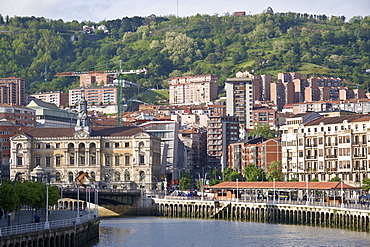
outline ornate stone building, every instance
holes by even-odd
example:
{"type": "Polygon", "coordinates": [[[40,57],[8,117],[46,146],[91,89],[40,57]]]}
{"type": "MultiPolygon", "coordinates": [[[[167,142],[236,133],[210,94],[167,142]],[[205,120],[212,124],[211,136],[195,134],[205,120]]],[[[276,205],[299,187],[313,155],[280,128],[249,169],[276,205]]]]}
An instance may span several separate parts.
{"type": "Polygon", "coordinates": [[[160,159],[161,153],[160,138],[154,136],[135,126],[111,127],[89,127],[85,100],[81,98],[78,120],[75,128],[35,128],[23,133],[18,134],[11,138],[11,153],[10,178],[15,179],[20,173],[23,179],[33,179],[34,172],[42,169],[44,179],[49,180],[51,184],[62,185],[66,187],[72,187],[74,182],[80,171],[88,172],[91,182],[97,182],[101,188],[134,189],[155,189],[157,181],[160,177],[160,159]]]}

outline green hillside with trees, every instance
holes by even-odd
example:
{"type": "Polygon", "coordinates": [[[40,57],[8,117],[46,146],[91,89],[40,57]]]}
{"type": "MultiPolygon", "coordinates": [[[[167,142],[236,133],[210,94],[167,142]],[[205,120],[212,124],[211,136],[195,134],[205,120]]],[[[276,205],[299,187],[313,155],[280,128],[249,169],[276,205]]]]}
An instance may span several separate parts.
{"type": "Polygon", "coordinates": [[[24,78],[28,84],[28,93],[71,89],[79,85],[77,77],[53,77],[57,72],[76,71],[105,70],[118,69],[120,59],[124,70],[147,68],[148,73],[144,75],[125,75],[125,79],[139,83],[141,90],[152,88],[168,88],[166,79],[170,77],[213,73],[220,76],[219,85],[222,86],[225,78],[233,77],[238,70],[249,70],[256,74],[271,74],[276,78],[278,72],[302,72],[306,77],[317,76],[340,77],[347,86],[369,89],[369,74],[365,71],[370,68],[370,17],[354,17],[347,21],[345,17],[301,14],[290,13],[263,13],[256,15],[239,16],[223,15],[198,15],[182,18],[173,16],[159,17],[153,15],[146,17],[136,17],[102,21],[98,23],[56,20],[32,17],[16,17],[0,16],[0,78],[12,76],[24,78]],[[82,29],[83,25],[94,26],[104,25],[110,30],[108,35],[101,30],[96,30],[94,35],[83,34],[82,29]],[[46,67],[47,74],[43,75],[46,67]]]}

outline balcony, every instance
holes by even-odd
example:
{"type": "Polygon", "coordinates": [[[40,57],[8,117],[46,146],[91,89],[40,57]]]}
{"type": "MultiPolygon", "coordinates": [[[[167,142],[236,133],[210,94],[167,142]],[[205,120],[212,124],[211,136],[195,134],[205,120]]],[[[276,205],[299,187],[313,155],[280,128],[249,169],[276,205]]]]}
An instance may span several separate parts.
{"type": "Polygon", "coordinates": [[[318,157],[316,156],[306,156],[306,159],[316,159],[318,157]]]}
{"type": "Polygon", "coordinates": [[[337,158],[337,155],[327,155],[324,157],[329,158],[337,158]]]}

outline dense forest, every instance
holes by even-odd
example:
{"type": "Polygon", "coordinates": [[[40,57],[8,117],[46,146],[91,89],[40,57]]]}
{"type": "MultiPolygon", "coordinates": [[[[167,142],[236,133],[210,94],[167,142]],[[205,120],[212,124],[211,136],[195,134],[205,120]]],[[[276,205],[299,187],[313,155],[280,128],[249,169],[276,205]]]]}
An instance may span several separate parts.
{"type": "Polygon", "coordinates": [[[28,93],[61,90],[66,90],[78,86],[78,77],[53,77],[57,72],[76,71],[105,70],[118,69],[120,59],[124,70],[147,68],[148,73],[144,75],[126,75],[125,79],[138,82],[141,89],[150,88],[167,88],[166,79],[170,77],[212,73],[220,76],[219,85],[222,86],[225,78],[234,76],[236,71],[243,70],[253,71],[254,74],[271,74],[276,78],[278,72],[300,72],[306,77],[317,76],[340,77],[347,86],[368,89],[370,80],[369,70],[370,66],[370,16],[364,17],[358,16],[347,20],[343,17],[290,13],[262,13],[257,15],[237,16],[227,15],[198,15],[182,18],[174,16],[158,17],[154,15],[146,17],[136,17],[102,21],[100,23],[56,20],[32,17],[10,17],[0,15],[0,78],[12,76],[24,78],[28,84],[28,93]],[[94,26],[96,30],[94,35],[82,33],[83,25],[94,26]],[[98,25],[104,25],[108,28],[109,34],[97,29],[98,25]]]}

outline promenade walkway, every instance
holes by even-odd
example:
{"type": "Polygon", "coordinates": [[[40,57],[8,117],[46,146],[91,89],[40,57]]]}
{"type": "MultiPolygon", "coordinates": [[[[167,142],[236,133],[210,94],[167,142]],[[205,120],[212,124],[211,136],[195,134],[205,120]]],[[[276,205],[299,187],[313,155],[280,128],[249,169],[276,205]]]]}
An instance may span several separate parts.
{"type": "MultiPolygon", "coordinates": [[[[10,225],[13,226],[23,224],[27,224],[34,223],[34,217],[35,211],[23,210],[19,210],[21,211],[16,211],[15,214],[14,220],[10,222],[10,225]]],[[[76,218],[77,216],[77,212],[75,211],[53,210],[51,210],[50,213],[49,217],[49,221],[63,220],[65,219],[76,218]]],[[[0,227],[4,227],[8,226],[8,219],[3,216],[0,220],[0,227]]],[[[40,222],[45,222],[45,212],[42,212],[42,210],[38,210],[38,214],[40,218],[40,222]]],[[[84,216],[88,212],[83,211],[84,216]]]]}

